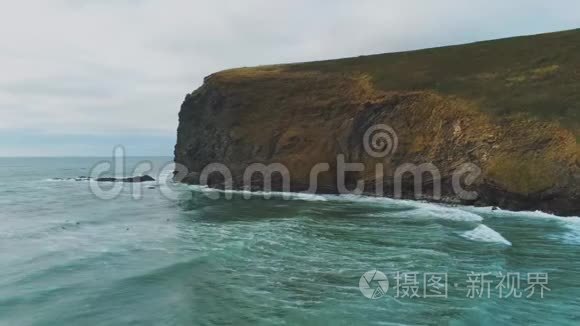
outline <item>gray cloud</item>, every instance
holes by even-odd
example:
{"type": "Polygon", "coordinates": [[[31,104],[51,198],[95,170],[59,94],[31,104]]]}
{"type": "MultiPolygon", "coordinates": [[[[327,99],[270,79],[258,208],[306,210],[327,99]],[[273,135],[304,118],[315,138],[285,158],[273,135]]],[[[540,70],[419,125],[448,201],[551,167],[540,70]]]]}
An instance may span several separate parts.
{"type": "Polygon", "coordinates": [[[199,86],[204,76],[221,69],[243,66],[314,60],[413,49],[523,34],[528,34],[572,28],[580,25],[580,5],[575,1],[435,1],[343,1],[266,0],[226,1],[132,0],[118,1],[58,0],[47,2],[25,0],[4,2],[0,16],[0,129],[7,131],[25,128],[48,133],[74,133],[147,132],[173,135],[177,124],[177,113],[184,94],[199,86]]]}

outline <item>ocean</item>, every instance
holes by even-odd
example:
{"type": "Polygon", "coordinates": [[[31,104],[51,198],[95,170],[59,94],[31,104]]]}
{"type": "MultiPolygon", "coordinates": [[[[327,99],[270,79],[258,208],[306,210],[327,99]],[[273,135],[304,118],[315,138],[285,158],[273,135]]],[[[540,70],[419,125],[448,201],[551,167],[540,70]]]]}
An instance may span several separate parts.
{"type": "MultiPolygon", "coordinates": [[[[580,325],[580,218],[563,218],[539,212],[512,212],[482,207],[457,207],[372,197],[273,193],[268,200],[260,192],[247,199],[247,193],[234,191],[228,194],[194,185],[170,184],[171,192],[156,183],[126,184],[113,199],[101,199],[91,189],[91,181],[73,179],[90,174],[91,168],[107,158],[0,158],[0,325],[465,325],[580,325]]],[[[171,157],[127,158],[127,168],[148,160],[159,170],[171,157]]]]}

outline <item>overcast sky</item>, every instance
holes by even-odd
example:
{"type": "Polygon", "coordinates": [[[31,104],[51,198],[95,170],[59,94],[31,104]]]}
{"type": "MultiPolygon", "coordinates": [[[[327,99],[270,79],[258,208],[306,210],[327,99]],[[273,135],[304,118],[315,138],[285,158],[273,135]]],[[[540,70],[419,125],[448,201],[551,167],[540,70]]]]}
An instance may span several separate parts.
{"type": "Polygon", "coordinates": [[[111,154],[114,144],[125,144],[129,155],[172,155],[178,111],[185,94],[200,86],[204,76],[216,71],[233,67],[324,59],[406,50],[504,37],[569,29],[580,27],[580,1],[486,0],[391,1],[387,0],[318,1],[284,0],[203,1],[169,0],[90,0],[14,1],[0,0],[0,156],[103,156],[111,154]]]}

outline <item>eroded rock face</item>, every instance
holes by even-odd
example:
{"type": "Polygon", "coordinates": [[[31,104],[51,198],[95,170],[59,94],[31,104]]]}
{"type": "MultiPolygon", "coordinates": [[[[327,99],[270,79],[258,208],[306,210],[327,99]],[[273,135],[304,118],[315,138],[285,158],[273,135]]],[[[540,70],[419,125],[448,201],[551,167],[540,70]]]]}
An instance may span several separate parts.
{"type": "MultiPolygon", "coordinates": [[[[183,165],[192,173],[182,181],[190,183],[199,183],[199,173],[210,163],[223,163],[232,173],[235,187],[244,187],[243,172],[252,163],[281,163],[289,170],[292,191],[305,191],[311,184],[311,170],[318,163],[328,163],[329,171],[318,174],[318,192],[329,193],[339,192],[337,156],[343,155],[345,162],[363,163],[363,171],[346,173],[345,182],[348,189],[353,189],[359,179],[363,181],[365,193],[376,194],[376,185],[382,185],[382,195],[468,204],[496,206],[514,210],[541,210],[564,215],[580,215],[578,147],[574,133],[553,124],[524,116],[508,117],[491,117],[481,111],[473,101],[429,91],[389,92],[375,90],[372,81],[364,76],[296,71],[273,67],[225,71],[208,77],[202,87],[187,96],[181,108],[174,161],[183,165]],[[385,156],[375,157],[364,147],[366,131],[377,125],[388,125],[396,133],[397,147],[385,156]],[[416,196],[415,179],[410,172],[402,175],[400,192],[396,192],[399,168],[410,165],[436,167],[437,173],[425,173],[420,183],[422,190],[420,196],[416,196]],[[460,178],[461,189],[477,192],[475,197],[461,196],[453,186],[453,177],[468,164],[481,170],[468,185],[460,178]],[[441,196],[434,190],[433,183],[441,184],[441,196]],[[376,173],[377,164],[382,164],[382,175],[376,173]]],[[[222,187],[223,178],[213,173],[207,181],[211,186],[222,187]]],[[[282,179],[277,173],[273,178],[273,191],[282,189],[282,179]]],[[[259,178],[252,178],[251,189],[260,189],[262,183],[259,178]]],[[[387,144],[378,142],[379,147],[387,144]]]]}

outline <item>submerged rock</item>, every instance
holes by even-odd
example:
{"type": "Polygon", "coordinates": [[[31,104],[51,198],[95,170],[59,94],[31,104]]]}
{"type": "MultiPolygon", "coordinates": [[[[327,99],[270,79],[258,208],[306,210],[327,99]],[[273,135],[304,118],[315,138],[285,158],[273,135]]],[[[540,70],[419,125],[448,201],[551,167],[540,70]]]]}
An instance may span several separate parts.
{"type": "Polygon", "coordinates": [[[124,178],[119,178],[109,177],[97,178],[96,181],[101,182],[125,182],[132,183],[143,182],[154,181],[156,180],[152,177],[148,175],[143,175],[145,176],[139,176],[124,178]]]}
{"type": "Polygon", "coordinates": [[[73,178],[69,177],[68,178],[56,177],[49,180],[56,181],[88,181],[92,179],[89,177],[84,176],[80,176],[78,177],[73,178]]]}

